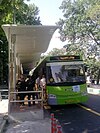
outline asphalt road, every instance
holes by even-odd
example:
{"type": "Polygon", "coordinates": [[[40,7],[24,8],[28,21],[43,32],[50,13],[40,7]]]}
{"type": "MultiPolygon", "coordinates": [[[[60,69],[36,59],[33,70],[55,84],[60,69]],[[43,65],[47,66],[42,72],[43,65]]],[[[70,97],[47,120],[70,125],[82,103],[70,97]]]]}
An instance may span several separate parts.
{"type": "Polygon", "coordinates": [[[88,102],[87,102],[83,104],[73,105],[57,106],[52,106],[51,109],[45,111],[45,117],[49,117],[51,113],[54,113],[55,118],[58,119],[58,120],[62,127],[63,131],[63,133],[100,133],[100,96],[90,95],[89,94],[89,98],[88,102]]]}
{"type": "Polygon", "coordinates": [[[87,106],[100,113],[100,94],[99,96],[95,95],[89,94],[89,100],[88,100],[86,104],[85,102],[85,106],[87,106]]]}
{"type": "MultiPolygon", "coordinates": [[[[89,95],[89,99],[86,103],[82,104],[59,106],[52,106],[50,110],[50,108],[44,110],[45,118],[48,118],[44,120],[47,120],[44,125],[46,126],[44,127],[50,128],[48,122],[51,119],[47,119],[50,118],[50,114],[53,113],[54,113],[55,118],[58,119],[59,122],[62,127],[63,133],[100,133],[100,101],[100,96],[93,95],[89,95]],[[48,125],[48,126],[46,125],[47,123],[48,125]]],[[[31,133],[33,132],[33,128],[35,132],[35,133],[38,128],[38,126],[37,127],[37,129],[34,129],[34,123],[29,123],[29,121],[27,125],[27,123],[22,123],[22,125],[20,125],[20,129],[18,126],[18,130],[16,127],[16,133],[18,132],[22,133],[20,132],[26,131],[27,128],[29,130],[26,132],[30,133],[30,130],[32,130],[31,133]]],[[[9,130],[7,130],[8,132],[6,133],[14,133],[15,131],[15,127],[11,128],[11,129],[8,127],[9,130]]],[[[41,132],[46,133],[48,133],[43,130],[45,129],[47,129],[42,126],[41,127],[43,127],[41,131],[41,132]]],[[[44,123],[42,123],[40,122],[39,124],[39,121],[37,125],[40,125],[44,123]]],[[[12,126],[11,124],[10,126],[12,126]]],[[[40,126],[39,127],[40,130],[40,126]]],[[[39,133],[38,131],[37,133],[39,133]]],[[[49,132],[49,129],[48,130],[49,132]]]]}

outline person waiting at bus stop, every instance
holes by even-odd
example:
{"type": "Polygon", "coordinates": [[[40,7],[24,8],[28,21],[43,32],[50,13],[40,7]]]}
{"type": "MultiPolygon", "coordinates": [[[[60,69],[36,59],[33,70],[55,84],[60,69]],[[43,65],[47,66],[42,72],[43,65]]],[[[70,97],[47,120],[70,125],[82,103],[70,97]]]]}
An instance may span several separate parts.
{"type": "MultiPolygon", "coordinates": [[[[41,90],[40,84],[41,76],[40,74],[36,79],[35,82],[35,90],[37,91],[41,90]]],[[[40,98],[40,94],[36,93],[36,97],[37,99],[40,98]]]]}
{"type": "Polygon", "coordinates": [[[44,101],[45,103],[47,99],[46,88],[46,80],[45,75],[42,75],[42,78],[40,80],[40,86],[43,90],[43,95],[44,101]]]}
{"type": "MultiPolygon", "coordinates": [[[[45,101],[46,97],[46,82],[45,75],[42,75],[41,77],[41,75],[36,79],[35,84],[36,92],[38,90],[42,91],[43,89],[43,97],[45,101]]],[[[41,94],[36,94],[36,96],[37,98],[41,98],[42,94],[40,93],[41,94]]]]}
{"type": "MultiPolygon", "coordinates": [[[[26,91],[26,85],[25,80],[23,75],[22,74],[19,80],[18,78],[18,81],[16,85],[19,93],[20,91],[21,93],[20,92],[18,95],[20,99],[20,100],[24,100],[25,96],[25,93],[22,93],[23,91],[26,91]]],[[[24,103],[24,102],[22,101],[21,103],[23,107],[24,103]]]]}
{"type": "MultiPolygon", "coordinates": [[[[27,77],[26,84],[27,91],[34,91],[35,83],[35,82],[32,78],[32,77],[28,75],[27,77]]],[[[34,99],[35,99],[35,93],[32,93],[28,92],[28,100],[31,100],[31,95],[32,97],[33,101],[34,99]]],[[[31,101],[28,101],[28,105],[31,106],[31,101]]],[[[35,105],[35,101],[34,100],[33,102],[33,105],[35,105]]]]}

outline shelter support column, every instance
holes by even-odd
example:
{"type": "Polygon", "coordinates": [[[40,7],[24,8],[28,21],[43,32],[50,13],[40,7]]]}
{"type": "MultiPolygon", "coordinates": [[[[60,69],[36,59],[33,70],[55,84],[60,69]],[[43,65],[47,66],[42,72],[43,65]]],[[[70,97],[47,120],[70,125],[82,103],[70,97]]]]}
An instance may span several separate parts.
{"type": "Polygon", "coordinates": [[[20,59],[17,53],[16,60],[16,79],[17,81],[20,77],[21,73],[21,68],[20,59]]]}
{"type": "Polygon", "coordinates": [[[9,100],[17,99],[16,98],[16,94],[12,94],[10,93],[16,91],[16,52],[15,48],[16,36],[15,34],[11,34],[11,39],[9,43],[9,94],[10,92],[9,96],[9,100]]]}

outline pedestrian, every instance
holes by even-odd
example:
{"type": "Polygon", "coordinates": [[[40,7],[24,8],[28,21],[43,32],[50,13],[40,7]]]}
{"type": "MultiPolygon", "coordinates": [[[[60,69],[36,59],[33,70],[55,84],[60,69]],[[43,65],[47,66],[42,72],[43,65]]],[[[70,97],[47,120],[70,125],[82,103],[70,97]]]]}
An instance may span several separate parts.
{"type": "Polygon", "coordinates": [[[36,78],[35,83],[35,89],[38,90],[40,89],[40,84],[41,76],[40,75],[36,78]]]}
{"type": "MultiPolygon", "coordinates": [[[[41,75],[40,75],[36,78],[35,83],[35,90],[38,91],[40,90],[41,91],[40,83],[41,77],[41,75]]],[[[36,97],[38,100],[41,96],[41,94],[37,93],[36,92],[36,97]]]]}
{"type": "MultiPolygon", "coordinates": [[[[26,85],[27,91],[34,91],[35,86],[35,82],[32,78],[31,76],[28,76],[26,81],[26,85]]],[[[32,97],[32,99],[35,100],[35,93],[32,93],[28,92],[28,100],[31,100],[31,95],[32,97]]],[[[28,106],[31,106],[31,101],[28,101],[28,106]]],[[[35,105],[35,101],[33,101],[33,105],[35,105]]]]}
{"type": "Polygon", "coordinates": [[[46,80],[45,75],[42,75],[42,78],[40,80],[40,86],[41,88],[46,86],[46,80]]]}
{"type": "MultiPolygon", "coordinates": [[[[25,80],[23,75],[21,75],[20,79],[19,79],[17,84],[18,86],[18,92],[22,92],[18,94],[18,95],[20,99],[20,100],[24,100],[25,96],[25,92],[24,94],[23,91],[26,91],[26,85],[25,80]]],[[[21,103],[22,107],[24,105],[24,101],[22,101],[21,103]]]]}
{"type": "Polygon", "coordinates": [[[45,75],[42,75],[42,78],[40,80],[40,87],[41,87],[43,91],[43,95],[44,101],[45,103],[47,99],[46,86],[46,80],[45,75]]]}
{"type": "MultiPolygon", "coordinates": [[[[21,79],[19,78],[16,84],[16,92],[17,92],[21,91],[20,90],[21,79]]],[[[17,100],[20,100],[20,94],[18,93],[16,95],[17,100]]]]}

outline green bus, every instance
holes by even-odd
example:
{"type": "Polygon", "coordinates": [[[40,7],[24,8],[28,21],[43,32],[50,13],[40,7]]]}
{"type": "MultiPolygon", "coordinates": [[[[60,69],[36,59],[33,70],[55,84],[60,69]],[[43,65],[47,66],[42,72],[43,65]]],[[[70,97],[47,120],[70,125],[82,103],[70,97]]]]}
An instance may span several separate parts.
{"type": "Polygon", "coordinates": [[[37,78],[39,74],[40,75],[45,75],[46,81],[46,85],[47,101],[49,105],[62,105],[67,104],[82,103],[87,101],[88,99],[87,89],[85,73],[85,66],[82,59],[80,59],[80,56],[72,55],[62,55],[58,56],[53,56],[47,57],[43,59],[39,62],[34,70],[33,75],[33,76],[37,78]]]}

